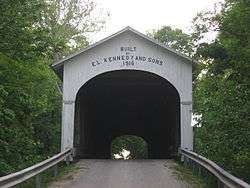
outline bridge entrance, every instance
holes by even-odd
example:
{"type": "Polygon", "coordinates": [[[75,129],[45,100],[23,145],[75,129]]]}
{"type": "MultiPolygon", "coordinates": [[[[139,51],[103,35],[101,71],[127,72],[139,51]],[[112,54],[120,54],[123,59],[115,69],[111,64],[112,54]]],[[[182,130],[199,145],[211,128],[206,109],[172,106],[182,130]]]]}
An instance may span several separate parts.
{"type": "Polygon", "coordinates": [[[193,60],[186,56],[167,47],[129,27],[126,28],[96,43],[81,51],[53,64],[52,66],[63,82],[62,136],[61,145],[62,151],[68,148],[75,148],[75,157],[80,158],[110,158],[110,146],[113,139],[122,135],[134,135],[143,138],[148,144],[148,158],[170,158],[176,155],[178,147],[185,148],[193,150],[193,130],[191,126],[192,102],[192,70],[193,60]]]}
{"type": "Polygon", "coordinates": [[[178,92],[173,85],[163,78],[155,74],[143,71],[133,70],[118,70],[104,73],[93,78],[83,85],[78,92],[76,97],[75,116],[74,146],[76,149],[76,156],[79,158],[102,158],[100,159],[110,158],[111,154],[110,146],[113,138],[123,135],[136,135],[141,137],[147,141],[148,145],[148,158],[169,158],[175,156],[180,143],[180,98],[178,92]]]}

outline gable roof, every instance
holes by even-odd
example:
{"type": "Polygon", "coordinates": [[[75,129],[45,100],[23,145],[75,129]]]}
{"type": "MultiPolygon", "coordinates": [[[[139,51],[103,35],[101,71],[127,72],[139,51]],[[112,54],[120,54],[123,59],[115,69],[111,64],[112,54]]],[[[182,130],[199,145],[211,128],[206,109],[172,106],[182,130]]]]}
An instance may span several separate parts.
{"type": "Polygon", "coordinates": [[[158,41],[149,37],[148,36],[141,33],[128,26],[114,34],[107,37],[97,42],[70,55],[56,62],[55,62],[51,65],[53,69],[59,71],[59,70],[64,63],[73,58],[103,43],[125,32],[131,32],[145,39],[158,46],[159,46],[167,51],[176,55],[193,64],[193,63],[197,63],[197,62],[186,55],[179,52],[158,42],[158,41]]]}

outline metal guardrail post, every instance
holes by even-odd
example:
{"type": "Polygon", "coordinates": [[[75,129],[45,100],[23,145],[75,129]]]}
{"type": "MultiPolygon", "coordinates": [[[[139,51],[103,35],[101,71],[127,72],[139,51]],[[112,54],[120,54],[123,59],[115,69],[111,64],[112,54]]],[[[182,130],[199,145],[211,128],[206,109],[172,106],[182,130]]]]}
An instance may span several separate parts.
{"type": "Polygon", "coordinates": [[[70,164],[70,161],[68,160],[65,161],[67,166],[68,165],[70,164]]]}
{"type": "Polygon", "coordinates": [[[195,173],[195,164],[191,159],[191,164],[193,173],[195,173]]]}
{"type": "Polygon", "coordinates": [[[187,160],[185,156],[183,154],[183,158],[184,166],[187,167],[187,160]]]}
{"type": "Polygon", "coordinates": [[[201,167],[198,163],[198,176],[201,177],[201,167]]]}
{"type": "Polygon", "coordinates": [[[58,165],[56,164],[53,168],[53,175],[55,178],[58,174],[58,165]]]}
{"type": "Polygon", "coordinates": [[[35,176],[35,187],[37,188],[41,188],[41,175],[39,174],[35,176]]]}

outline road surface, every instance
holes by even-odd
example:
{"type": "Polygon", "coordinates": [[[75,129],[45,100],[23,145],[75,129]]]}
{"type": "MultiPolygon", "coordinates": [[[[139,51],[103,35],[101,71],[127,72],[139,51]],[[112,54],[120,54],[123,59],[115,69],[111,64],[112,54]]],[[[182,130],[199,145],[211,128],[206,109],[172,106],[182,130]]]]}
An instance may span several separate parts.
{"type": "Polygon", "coordinates": [[[174,174],[174,168],[171,168],[176,164],[171,160],[129,160],[125,161],[121,160],[80,160],[76,165],[76,169],[59,179],[57,182],[53,182],[50,186],[50,188],[186,188],[190,187],[187,183],[180,181],[174,174]]]}

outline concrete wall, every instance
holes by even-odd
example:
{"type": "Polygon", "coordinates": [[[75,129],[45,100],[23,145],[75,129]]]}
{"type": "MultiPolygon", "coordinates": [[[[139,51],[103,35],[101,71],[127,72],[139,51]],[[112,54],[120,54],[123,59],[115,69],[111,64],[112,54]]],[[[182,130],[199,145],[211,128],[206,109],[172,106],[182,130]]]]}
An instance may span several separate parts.
{"type": "Polygon", "coordinates": [[[90,79],[102,73],[115,70],[122,70],[127,69],[148,71],[149,72],[154,73],[168,80],[176,88],[179,93],[181,102],[181,147],[184,148],[193,149],[193,131],[191,125],[192,97],[192,67],[191,63],[159,46],[129,31],[121,34],[69,60],[64,64],[63,87],[62,138],[62,150],[68,147],[73,147],[75,101],[78,90],[90,79]],[[130,47],[127,52],[124,47],[130,47]]]}

